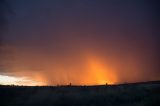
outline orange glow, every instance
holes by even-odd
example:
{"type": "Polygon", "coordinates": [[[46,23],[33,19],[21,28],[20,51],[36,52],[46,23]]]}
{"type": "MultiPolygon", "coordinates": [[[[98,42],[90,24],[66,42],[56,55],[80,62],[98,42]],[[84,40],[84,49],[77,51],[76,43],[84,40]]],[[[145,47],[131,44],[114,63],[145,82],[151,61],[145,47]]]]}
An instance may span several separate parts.
{"type": "MultiPolygon", "coordinates": [[[[26,84],[28,82],[23,83],[25,85],[65,85],[71,83],[74,85],[103,85],[107,83],[108,84],[113,84],[117,83],[118,79],[117,80],[116,71],[112,68],[114,67],[109,66],[106,61],[105,61],[99,56],[96,57],[96,56],[90,54],[86,56],[83,56],[82,58],[83,62],[75,61],[74,60],[72,61],[66,59],[66,61],[55,61],[57,62],[52,64],[48,62],[46,67],[42,67],[41,69],[37,71],[35,70],[31,70],[15,69],[16,70],[21,70],[21,72],[15,74],[18,76],[25,76],[29,78],[31,80],[35,82],[26,84]],[[55,70],[57,71],[54,71],[55,70]]],[[[21,85],[22,83],[22,82],[20,83],[21,85]]],[[[36,64],[38,64],[37,62],[36,64]]]]}
{"type": "Polygon", "coordinates": [[[83,79],[84,82],[82,82],[88,85],[100,85],[108,83],[106,84],[112,84],[116,83],[116,73],[115,75],[114,70],[106,66],[103,61],[95,57],[90,57],[87,62],[87,72],[86,76],[83,79]]]}

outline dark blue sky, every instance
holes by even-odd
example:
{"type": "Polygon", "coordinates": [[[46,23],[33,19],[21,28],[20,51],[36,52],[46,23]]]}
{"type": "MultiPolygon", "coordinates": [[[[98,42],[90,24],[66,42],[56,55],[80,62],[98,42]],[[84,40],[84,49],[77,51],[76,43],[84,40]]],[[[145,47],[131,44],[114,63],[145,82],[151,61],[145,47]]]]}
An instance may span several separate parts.
{"type": "MultiPolygon", "coordinates": [[[[159,3],[155,0],[7,0],[10,5],[13,12],[12,14],[8,16],[8,29],[4,35],[4,42],[11,49],[13,57],[11,60],[11,68],[7,69],[10,71],[25,70],[32,72],[48,71],[44,76],[48,80],[55,80],[52,76],[56,76],[56,82],[59,78],[63,79],[66,74],[69,80],[76,80],[71,73],[77,73],[82,70],[86,71],[85,61],[86,55],[96,56],[96,57],[104,60],[106,65],[114,68],[117,75],[117,82],[129,82],[149,80],[155,80],[159,79],[160,73],[158,66],[159,45],[158,40],[159,23],[158,19],[159,15],[159,3]],[[62,72],[59,67],[65,68],[62,72]],[[51,73],[56,73],[56,75],[51,75],[51,73]],[[66,73],[62,77],[61,73],[66,73]]],[[[78,81],[74,82],[78,84],[78,81]]]]}

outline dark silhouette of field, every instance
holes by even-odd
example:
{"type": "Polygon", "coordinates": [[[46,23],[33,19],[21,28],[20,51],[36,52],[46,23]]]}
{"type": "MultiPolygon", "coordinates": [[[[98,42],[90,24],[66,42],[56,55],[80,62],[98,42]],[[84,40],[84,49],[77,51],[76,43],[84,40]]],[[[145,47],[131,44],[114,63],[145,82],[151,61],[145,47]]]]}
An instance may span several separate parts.
{"type": "Polygon", "coordinates": [[[7,86],[1,85],[0,88],[0,106],[160,106],[160,81],[151,81],[153,82],[135,83],[126,84],[114,85],[109,85],[89,86],[75,86],[71,85],[67,86],[34,86],[30,87],[24,86],[7,86]]]}

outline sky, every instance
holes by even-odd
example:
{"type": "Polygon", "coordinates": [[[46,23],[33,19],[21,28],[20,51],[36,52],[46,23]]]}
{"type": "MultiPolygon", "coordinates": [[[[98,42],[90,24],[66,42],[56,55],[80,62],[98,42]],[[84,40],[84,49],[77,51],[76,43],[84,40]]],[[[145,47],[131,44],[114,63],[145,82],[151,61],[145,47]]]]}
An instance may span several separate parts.
{"type": "Polygon", "coordinates": [[[6,29],[3,33],[2,38],[3,44],[2,48],[3,56],[1,56],[0,83],[5,84],[3,79],[7,79],[7,77],[15,78],[18,80],[11,82],[5,82],[6,85],[12,83],[15,84],[26,85],[26,80],[29,81],[27,85],[58,85],[56,84],[65,85],[71,83],[77,85],[85,85],[106,84],[104,83],[113,84],[156,80],[160,80],[159,59],[159,16],[159,2],[155,0],[13,0],[6,0],[12,12],[6,16],[6,29]],[[22,83],[17,83],[20,79],[22,83]]]}

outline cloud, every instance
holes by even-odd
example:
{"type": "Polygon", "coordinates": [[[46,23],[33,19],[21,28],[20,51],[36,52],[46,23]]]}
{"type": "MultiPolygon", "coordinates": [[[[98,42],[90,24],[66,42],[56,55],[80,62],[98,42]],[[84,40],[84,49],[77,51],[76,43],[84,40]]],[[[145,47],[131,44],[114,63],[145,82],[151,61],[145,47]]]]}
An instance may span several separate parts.
{"type": "Polygon", "coordinates": [[[99,82],[107,83],[111,82],[118,83],[142,81],[155,80],[159,80],[160,73],[158,69],[157,54],[156,31],[153,35],[154,30],[153,27],[155,25],[153,20],[157,15],[152,13],[156,10],[152,9],[153,4],[148,4],[148,2],[128,1],[119,3],[108,1],[80,1],[82,2],[74,1],[66,2],[65,0],[59,1],[42,1],[37,2],[33,1],[20,1],[18,0],[11,3],[14,8],[16,15],[10,19],[10,29],[7,33],[4,40],[12,54],[8,57],[7,62],[4,62],[7,68],[0,71],[0,73],[12,74],[13,76],[20,77],[27,77],[37,81],[52,85],[59,84],[67,84],[71,82],[75,84],[99,84],[99,82]]]}

